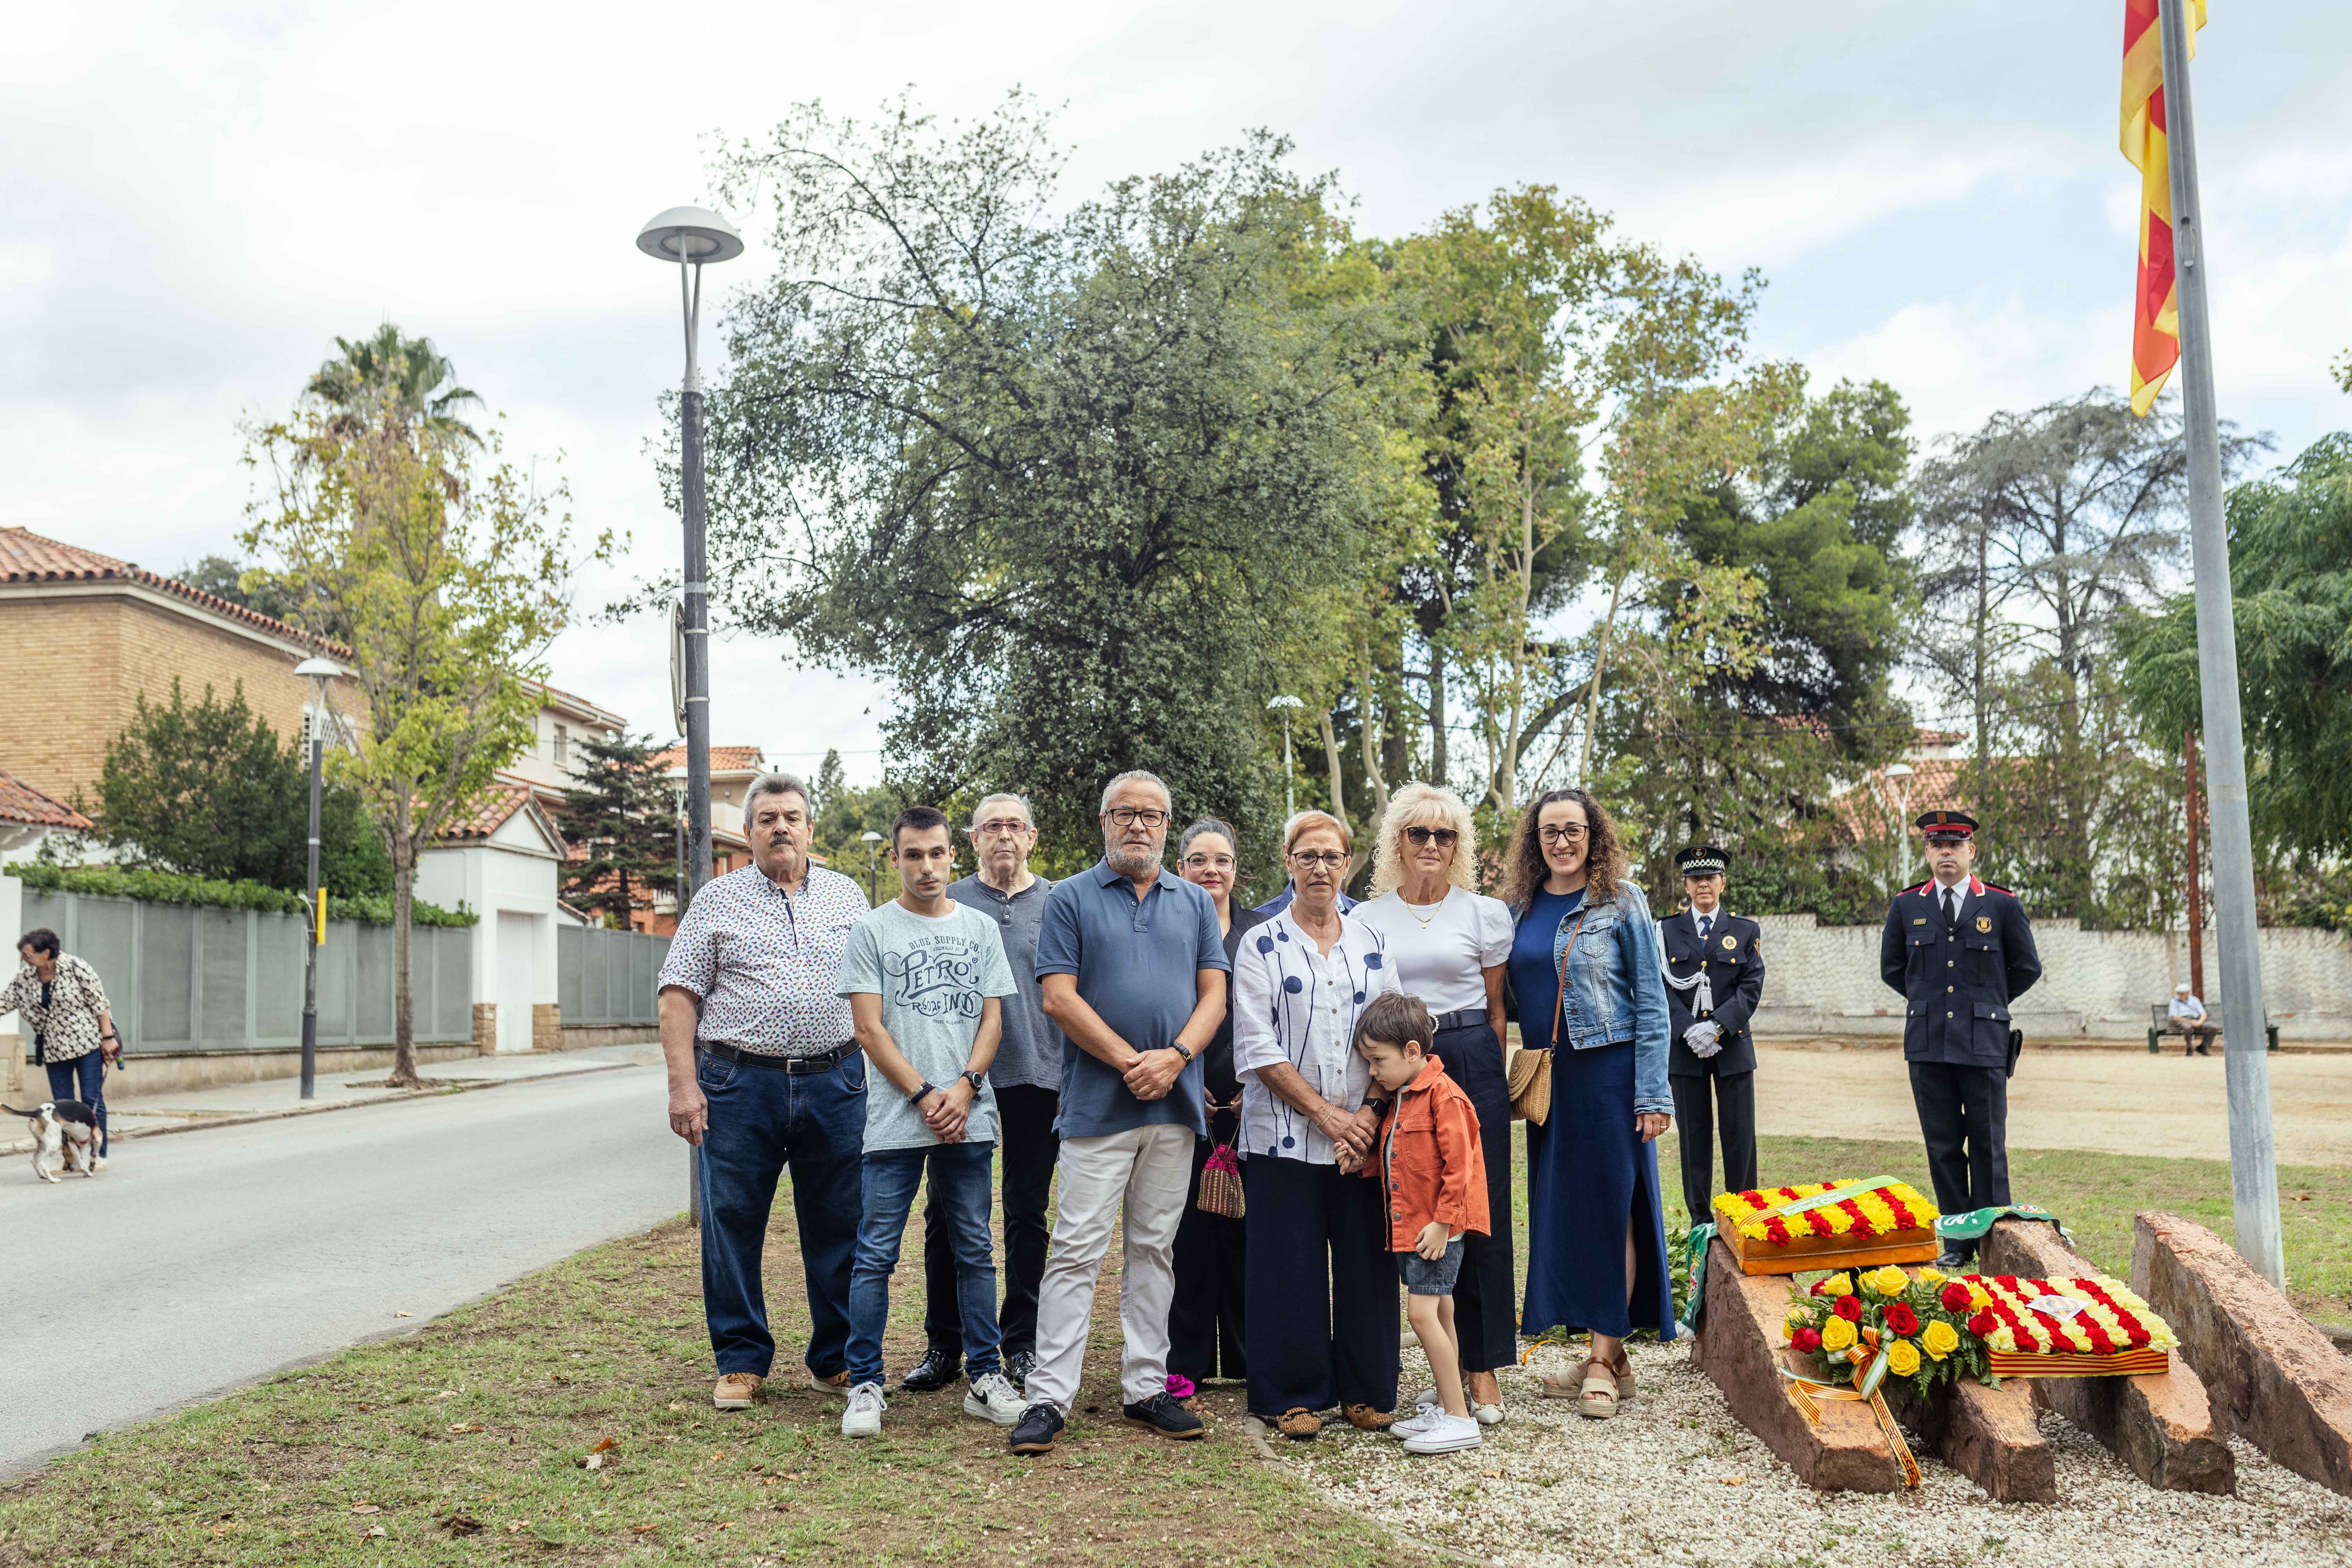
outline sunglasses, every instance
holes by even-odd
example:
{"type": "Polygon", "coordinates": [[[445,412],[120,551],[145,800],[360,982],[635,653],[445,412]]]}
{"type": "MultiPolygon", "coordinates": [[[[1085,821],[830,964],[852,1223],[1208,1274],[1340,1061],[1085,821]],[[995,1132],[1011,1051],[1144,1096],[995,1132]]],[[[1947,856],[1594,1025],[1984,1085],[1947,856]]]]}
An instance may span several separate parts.
{"type": "Polygon", "coordinates": [[[1406,827],[1404,833],[1408,841],[1415,847],[1423,847],[1434,842],[1440,848],[1452,848],[1459,840],[1459,831],[1449,828],[1433,828],[1417,825],[1406,827]]]}

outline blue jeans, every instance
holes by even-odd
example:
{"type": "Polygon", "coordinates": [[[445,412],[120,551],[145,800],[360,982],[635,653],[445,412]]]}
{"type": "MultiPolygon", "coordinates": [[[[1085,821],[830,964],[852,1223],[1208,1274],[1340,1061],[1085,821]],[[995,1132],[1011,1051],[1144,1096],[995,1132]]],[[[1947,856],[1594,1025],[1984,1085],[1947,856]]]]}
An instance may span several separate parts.
{"type": "Polygon", "coordinates": [[[835,1376],[846,1363],[850,1263],[859,1219],[867,1065],[855,1051],[827,1072],[792,1076],[780,1069],[739,1064],[698,1051],[696,1076],[709,1103],[709,1124],[698,1161],[706,1320],[719,1373],[770,1373],[774,1355],[761,1282],[762,1252],[777,1181],[788,1166],[812,1324],[804,1363],[819,1376],[835,1376]]]}
{"type": "Polygon", "coordinates": [[[864,1155],[863,1218],[858,1230],[850,1285],[848,1355],[852,1384],[883,1382],[885,1372],[881,1342],[888,1313],[890,1279],[898,1258],[914,1196],[929,1163],[932,1201],[947,1222],[954,1262],[957,1300],[968,1375],[974,1379],[999,1369],[1001,1360],[992,1240],[990,1230],[994,1144],[962,1142],[925,1148],[871,1152],[864,1155]]]}
{"type": "Polygon", "coordinates": [[[51,1062],[46,1064],[52,1101],[77,1100],[90,1106],[96,1117],[99,1132],[98,1156],[107,1155],[107,1114],[102,1094],[104,1058],[101,1050],[92,1050],[79,1058],[61,1062],[51,1062]],[[79,1080],[79,1090],[77,1094],[77,1077],[79,1080]]]}

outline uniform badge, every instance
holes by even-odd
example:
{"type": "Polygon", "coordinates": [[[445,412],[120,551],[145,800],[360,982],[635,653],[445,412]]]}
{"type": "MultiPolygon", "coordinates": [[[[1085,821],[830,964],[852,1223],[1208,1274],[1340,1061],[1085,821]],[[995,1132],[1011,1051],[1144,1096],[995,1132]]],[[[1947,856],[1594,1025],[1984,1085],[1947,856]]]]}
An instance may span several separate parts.
{"type": "Polygon", "coordinates": [[[1737,940],[1735,936],[1727,934],[1721,939],[1723,947],[1727,950],[1736,950],[1737,944],[1737,940]]]}
{"type": "Polygon", "coordinates": [[[1976,919],[1976,928],[1979,933],[1990,933],[1992,928],[1992,922],[1990,917],[1980,916],[1976,919]]]}

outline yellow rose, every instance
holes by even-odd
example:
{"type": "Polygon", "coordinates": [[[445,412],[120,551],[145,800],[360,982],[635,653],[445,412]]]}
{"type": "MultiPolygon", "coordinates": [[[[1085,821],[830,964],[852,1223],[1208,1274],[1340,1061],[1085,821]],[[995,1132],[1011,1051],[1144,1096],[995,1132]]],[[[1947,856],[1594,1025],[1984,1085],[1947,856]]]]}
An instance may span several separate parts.
{"type": "Polygon", "coordinates": [[[1832,1299],[1853,1293],[1853,1289],[1851,1278],[1842,1271],[1824,1282],[1822,1289],[1823,1294],[1832,1299]]]}
{"type": "Polygon", "coordinates": [[[1896,1376],[1910,1377],[1916,1374],[1920,1367],[1920,1354],[1918,1347],[1907,1339],[1897,1339],[1887,1348],[1888,1370],[1896,1376]]]}
{"type": "Polygon", "coordinates": [[[1857,1339],[1854,1325],[1843,1319],[1832,1316],[1822,1326],[1822,1348],[1832,1353],[1842,1352],[1853,1346],[1857,1339]]]}
{"type": "Polygon", "coordinates": [[[1891,1298],[1901,1294],[1908,1288],[1908,1278],[1901,1268],[1891,1264],[1882,1268],[1870,1277],[1869,1282],[1873,1289],[1880,1295],[1891,1298]]]}
{"type": "Polygon", "coordinates": [[[1916,1272],[1915,1279],[1931,1284],[1939,1284],[1948,1278],[1942,1271],[1931,1266],[1923,1266],[1916,1272]]]}
{"type": "Polygon", "coordinates": [[[1960,1342],[1958,1335],[1949,1322],[1937,1319],[1927,1325],[1921,1338],[1922,1344],[1927,1354],[1939,1363],[1958,1349],[1960,1342]]]}
{"type": "Polygon", "coordinates": [[[1798,1323],[1794,1317],[1783,1320],[1783,1334],[1784,1342],[1793,1342],[1794,1337],[1798,1323]]]}
{"type": "Polygon", "coordinates": [[[1993,1304],[1991,1296],[1980,1286],[1970,1286],[1971,1310],[1975,1312],[1981,1312],[1990,1310],[1993,1304]]]}

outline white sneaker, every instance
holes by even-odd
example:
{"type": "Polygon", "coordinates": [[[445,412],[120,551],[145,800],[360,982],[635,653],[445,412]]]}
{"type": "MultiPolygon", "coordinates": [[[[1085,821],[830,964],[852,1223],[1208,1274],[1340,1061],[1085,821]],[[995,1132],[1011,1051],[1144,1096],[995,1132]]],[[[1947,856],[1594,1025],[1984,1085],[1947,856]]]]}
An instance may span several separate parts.
{"type": "Polygon", "coordinates": [[[1417,1455],[1432,1455],[1461,1451],[1480,1447],[1482,1439],[1478,1423],[1474,1419],[1454,1416],[1441,1412],[1427,1428],[1405,1439],[1402,1444],[1405,1452],[1417,1455]]]}
{"type": "Polygon", "coordinates": [[[1394,1421],[1387,1430],[1387,1436],[1402,1440],[1417,1435],[1428,1429],[1433,1421],[1445,1415],[1441,1406],[1433,1403],[1417,1404],[1412,1415],[1394,1421]]]}
{"type": "Polygon", "coordinates": [[[887,1405],[879,1384],[868,1382],[858,1384],[850,1392],[840,1426],[841,1434],[847,1438],[877,1436],[882,1426],[881,1415],[887,1405]]]}
{"type": "Polygon", "coordinates": [[[966,1414],[1005,1426],[1017,1426],[1026,1406],[1024,1400],[1003,1373],[1000,1371],[988,1373],[969,1381],[962,1405],[966,1414]]]}

